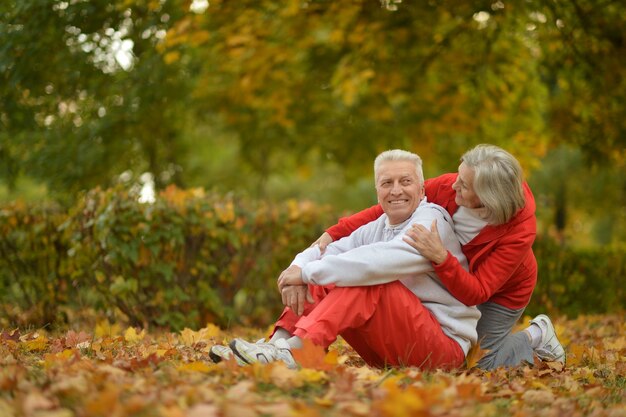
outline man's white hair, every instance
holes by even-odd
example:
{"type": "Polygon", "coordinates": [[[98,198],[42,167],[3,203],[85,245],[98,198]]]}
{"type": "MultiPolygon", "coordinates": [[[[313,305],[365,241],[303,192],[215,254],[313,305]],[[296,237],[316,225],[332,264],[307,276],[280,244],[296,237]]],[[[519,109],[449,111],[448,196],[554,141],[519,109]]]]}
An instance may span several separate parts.
{"type": "Polygon", "coordinates": [[[395,161],[406,161],[415,164],[416,173],[419,181],[420,186],[424,186],[424,178],[422,165],[422,161],[419,155],[404,150],[396,149],[388,150],[383,152],[376,157],[374,164],[375,182],[377,182],[379,168],[384,162],[395,161]]]}

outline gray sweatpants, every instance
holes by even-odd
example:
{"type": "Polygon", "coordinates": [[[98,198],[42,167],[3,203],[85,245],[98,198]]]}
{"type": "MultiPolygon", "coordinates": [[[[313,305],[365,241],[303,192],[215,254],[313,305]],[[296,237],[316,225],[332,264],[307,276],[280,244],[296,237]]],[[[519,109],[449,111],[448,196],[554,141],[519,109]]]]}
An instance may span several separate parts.
{"type": "Polygon", "coordinates": [[[510,333],[525,309],[513,310],[491,302],[487,302],[478,306],[482,315],[477,325],[478,340],[481,348],[490,351],[478,363],[478,367],[482,369],[490,369],[502,366],[509,367],[517,366],[523,362],[533,363],[533,351],[529,338],[525,332],[510,333]]]}

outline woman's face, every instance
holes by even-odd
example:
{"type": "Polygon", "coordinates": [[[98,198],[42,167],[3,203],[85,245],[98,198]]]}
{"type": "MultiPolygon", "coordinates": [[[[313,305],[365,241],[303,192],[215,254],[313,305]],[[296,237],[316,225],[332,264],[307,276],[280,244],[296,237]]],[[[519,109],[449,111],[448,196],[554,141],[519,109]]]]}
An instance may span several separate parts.
{"type": "Polygon", "coordinates": [[[474,169],[468,166],[463,161],[458,169],[458,176],[452,187],[456,192],[455,201],[459,206],[463,206],[469,208],[477,208],[482,207],[482,204],[475,192],[473,186],[474,174],[474,169]]]}

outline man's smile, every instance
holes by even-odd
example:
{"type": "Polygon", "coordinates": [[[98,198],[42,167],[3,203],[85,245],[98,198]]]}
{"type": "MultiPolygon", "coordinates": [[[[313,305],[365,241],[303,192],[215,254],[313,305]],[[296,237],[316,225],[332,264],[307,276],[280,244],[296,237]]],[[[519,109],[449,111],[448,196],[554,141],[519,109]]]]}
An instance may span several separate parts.
{"type": "Polygon", "coordinates": [[[406,199],[398,199],[396,200],[388,200],[391,205],[399,205],[407,203],[410,200],[406,199]]]}

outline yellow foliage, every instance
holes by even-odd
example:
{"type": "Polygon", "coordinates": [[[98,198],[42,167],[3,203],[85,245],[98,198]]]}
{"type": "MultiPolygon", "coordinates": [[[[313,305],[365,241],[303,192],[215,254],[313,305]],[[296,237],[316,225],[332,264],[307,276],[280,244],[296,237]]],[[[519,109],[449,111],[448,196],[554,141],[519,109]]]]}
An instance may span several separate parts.
{"type": "Polygon", "coordinates": [[[217,367],[214,365],[207,365],[206,363],[197,361],[199,362],[195,362],[187,363],[177,366],[177,370],[185,372],[194,372],[209,373],[217,367]]]}
{"type": "Polygon", "coordinates": [[[228,201],[224,204],[216,204],[215,207],[216,214],[218,219],[224,223],[229,223],[235,221],[235,215],[234,206],[232,201],[228,201]]]}
{"type": "Polygon", "coordinates": [[[118,336],[121,332],[121,328],[119,324],[111,324],[108,320],[104,320],[97,324],[94,333],[95,337],[113,337],[118,336]]]}
{"type": "Polygon", "coordinates": [[[144,339],[145,335],[145,329],[142,329],[140,333],[137,333],[136,329],[134,327],[130,327],[125,331],[124,336],[124,338],[127,342],[132,343],[136,343],[144,339]]]}
{"type": "Polygon", "coordinates": [[[377,402],[372,406],[379,410],[383,416],[403,417],[418,416],[425,410],[425,404],[419,391],[414,387],[410,386],[403,390],[400,386],[400,382],[401,376],[394,376],[384,381],[382,387],[386,394],[377,402]]]}
{"type": "Polygon", "coordinates": [[[46,349],[48,344],[48,339],[43,335],[37,335],[36,339],[28,340],[23,342],[23,347],[24,345],[25,349],[31,352],[40,351],[42,351],[46,349]]]}
{"type": "Polygon", "coordinates": [[[188,328],[183,329],[180,333],[180,339],[184,345],[191,346],[201,341],[209,341],[216,338],[220,335],[221,331],[218,327],[213,324],[209,323],[206,327],[197,331],[194,331],[188,328]]]}
{"type": "Polygon", "coordinates": [[[50,368],[58,364],[66,362],[72,358],[76,357],[76,351],[73,349],[66,349],[60,352],[52,354],[46,354],[43,360],[43,364],[45,368],[50,368]]]}
{"type": "Polygon", "coordinates": [[[166,53],[163,57],[164,62],[167,64],[171,64],[176,62],[179,61],[181,55],[179,51],[171,51],[166,53]]]}

